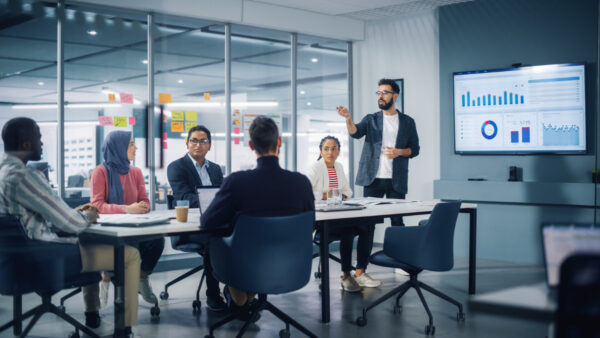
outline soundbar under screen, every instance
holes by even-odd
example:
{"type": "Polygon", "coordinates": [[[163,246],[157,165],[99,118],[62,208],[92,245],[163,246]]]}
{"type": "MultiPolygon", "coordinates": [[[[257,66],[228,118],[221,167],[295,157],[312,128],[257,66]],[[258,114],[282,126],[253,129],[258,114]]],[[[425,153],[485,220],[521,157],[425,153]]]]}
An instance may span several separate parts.
{"type": "Polygon", "coordinates": [[[571,64],[547,65],[495,70],[454,73],[455,152],[460,153],[582,153],[586,151],[585,64],[571,64]]]}

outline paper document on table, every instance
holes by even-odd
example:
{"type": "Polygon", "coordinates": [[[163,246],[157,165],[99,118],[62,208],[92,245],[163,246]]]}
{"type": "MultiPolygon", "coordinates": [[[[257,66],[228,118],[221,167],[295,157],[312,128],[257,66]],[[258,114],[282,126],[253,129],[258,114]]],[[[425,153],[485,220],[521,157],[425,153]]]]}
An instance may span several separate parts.
{"type": "Polygon", "coordinates": [[[160,224],[164,224],[169,222],[169,217],[164,215],[156,214],[157,215],[149,214],[140,215],[138,214],[101,214],[98,220],[98,223],[103,226],[110,226],[133,227],[141,227],[160,224]]]}
{"type": "Polygon", "coordinates": [[[381,198],[371,197],[364,197],[362,198],[354,198],[347,200],[348,202],[353,203],[359,204],[364,206],[373,205],[393,204],[402,203],[408,203],[415,202],[410,200],[392,199],[381,198]]]}

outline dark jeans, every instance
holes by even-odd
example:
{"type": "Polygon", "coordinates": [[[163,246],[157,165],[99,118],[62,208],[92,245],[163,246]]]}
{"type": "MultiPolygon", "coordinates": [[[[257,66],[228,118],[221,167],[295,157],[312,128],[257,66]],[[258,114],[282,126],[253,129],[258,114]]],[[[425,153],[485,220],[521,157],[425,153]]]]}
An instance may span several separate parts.
{"type": "MultiPolygon", "coordinates": [[[[375,179],[373,183],[368,186],[364,186],[364,197],[376,197],[380,198],[384,196],[388,198],[405,199],[405,194],[396,192],[393,188],[392,179],[375,179]]],[[[401,216],[390,216],[392,226],[404,226],[403,217],[401,216]]]]}
{"type": "Polygon", "coordinates": [[[373,240],[375,225],[371,222],[366,223],[364,222],[356,222],[357,224],[351,227],[346,226],[339,228],[340,244],[340,253],[342,264],[342,272],[350,272],[352,269],[351,261],[354,237],[358,235],[357,252],[357,269],[362,269],[366,270],[373,245],[373,240]]]}
{"type": "Polygon", "coordinates": [[[140,270],[145,273],[150,274],[156,266],[159,259],[162,254],[164,247],[165,241],[163,237],[158,239],[138,242],[137,247],[139,251],[141,262],[140,270]]]}

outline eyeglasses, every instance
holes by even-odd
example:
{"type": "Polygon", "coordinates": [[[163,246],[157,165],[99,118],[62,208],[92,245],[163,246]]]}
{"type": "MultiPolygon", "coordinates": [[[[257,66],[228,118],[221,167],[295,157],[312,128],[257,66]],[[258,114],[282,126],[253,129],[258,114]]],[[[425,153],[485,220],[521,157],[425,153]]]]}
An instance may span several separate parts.
{"type": "Polygon", "coordinates": [[[193,138],[189,140],[189,144],[190,143],[193,145],[201,145],[208,144],[209,142],[209,140],[205,138],[199,139],[193,138]]]}
{"type": "Polygon", "coordinates": [[[377,91],[375,92],[377,96],[384,95],[384,96],[390,94],[394,94],[394,92],[392,91],[387,91],[383,90],[385,91],[377,91]]]}

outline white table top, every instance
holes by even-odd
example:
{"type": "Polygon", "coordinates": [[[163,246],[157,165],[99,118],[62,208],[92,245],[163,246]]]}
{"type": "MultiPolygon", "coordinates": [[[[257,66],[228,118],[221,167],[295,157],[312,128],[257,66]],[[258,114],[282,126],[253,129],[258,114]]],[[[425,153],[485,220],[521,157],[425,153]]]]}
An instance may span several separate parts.
{"type": "MultiPolygon", "coordinates": [[[[143,227],[125,227],[103,226],[96,224],[84,231],[90,234],[95,234],[107,236],[120,237],[142,236],[164,234],[192,232],[199,230],[200,220],[200,214],[199,209],[189,209],[188,218],[188,222],[182,223],[172,219],[168,224],[143,227]]],[[[321,221],[362,217],[383,216],[419,213],[426,213],[431,211],[435,205],[440,202],[439,200],[421,201],[409,201],[399,200],[399,203],[376,205],[369,205],[366,209],[345,211],[325,212],[315,212],[316,221],[321,221]]],[[[175,216],[175,210],[152,211],[151,213],[158,213],[161,215],[168,215],[175,216]]],[[[478,205],[470,203],[463,203],[461,208],[476,209],[478,205]]],[[[100,223],[102,219],[102,215],[100,215],[100,223]]]]}

